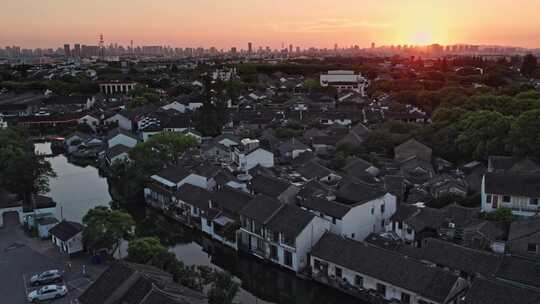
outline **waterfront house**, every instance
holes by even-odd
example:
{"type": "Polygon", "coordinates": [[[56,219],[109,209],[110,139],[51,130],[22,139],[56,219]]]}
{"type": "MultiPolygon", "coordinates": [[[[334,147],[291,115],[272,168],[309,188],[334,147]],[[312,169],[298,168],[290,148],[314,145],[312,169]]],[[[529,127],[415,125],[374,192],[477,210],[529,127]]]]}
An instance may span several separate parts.
{"type": "Polygon", "coordinates": [[[78,150],[79,147],[86,141],[91,138],[91,136],[87,134],[78,131],[68,136],[64,139],[64,147],[67,153],[72,153],[78,150]]]}
{"type": "Polygon", "coordinates": [[[199,226],[201,222],[201,216],[203,212],[208,212],[210,208],[210,199],[212,195],[210,192],[203,188],[192,185],[188,183],[185,183],[180,186],[174,195],[173,200],[176,204],[172,209],[174,217],[190,226],[194,225],[199,226]]]}
{"type": "Polygon", "coordinates": [[[459,295],[467,288],[467,282],[454,273],[438,268],[427,265],[419,261],[389,250],[380,248],[366,243],[352,240],[330,233],[325,233],[313,249],[311,253],[311,267],[314,280],[354,293],[359,293],[365,290],[372,290],[387,300],[395,300],[405,303],[417,304],[438,303],[442,304],[451,303],[457,303],[459,295]]]}
{"type": "Polygon", "coordinates": [[[482,205],[482,211],[487,212],[492,212],[500,208],[507,208],[511,210],[513,214],[521,216],[530,216],[538,214],[540,198],[540,174],[521,173],[511,172],[487,172],[484,176],[482,183],[481,197],[482,205]]]}
{"type": "Polygon", "coordinates": [[[107,163],[109,166],[116,162],[125,161],[129,161],[129,151],[132,149],[122,144],[119,144],[105,150],[105,159],[107,163]]]}
{"type": "Polygon", "coordinates": [[[390,221],[391,216],[396,212],[397,204],[395,196],[381,189],[373,187],[363,183],[348,181],[339,186],[338,190],[334,193],[336,202],[349,206],[350,210],[343,217],[340,229],[336,221],[336,226],[340,234],[356,240],[363,240],[370,234],[384,231],[386,226],[390,221]]]}
{"type": "Polygon", "coordinates": [[[83,232],[84,226],[79,223],[63,220],[49,230],[49,233],[52,237],[52,242],[63,254],[72,255],[84,250],[83,242],[83,232]]]}
{"type": "Polygon", "coordinates": [[[329,229],[329,223],[311,213],[293,205],[282,204],[278,200],[261,195],[257,196],[240,211],[241,221],[241,248],[262,259],[270,261],[288,269],[299,272],[309,265],[308,253],[325,231],[329,229]]]}
{"type": "Polygon", "coordinates": [[[238,247],[238,243],[240,224],[240,210],[246,206],[253,198],[252,194],[227,186],[223,186],[212,193],[208,210],[203,210],[201,217],[201,223],[202,231],[210,236],[214,239],[236,250],[238,247]]]}

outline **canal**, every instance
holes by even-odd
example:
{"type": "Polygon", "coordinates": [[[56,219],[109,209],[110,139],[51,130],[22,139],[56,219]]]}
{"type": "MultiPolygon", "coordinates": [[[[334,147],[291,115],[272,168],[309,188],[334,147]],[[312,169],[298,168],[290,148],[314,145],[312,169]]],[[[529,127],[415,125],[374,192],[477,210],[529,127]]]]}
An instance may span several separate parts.
{"type": "MultiPolygon", "coordinates": [[[[264,304],[349,304],[361,302],[329,287],[305,280],[300,279],[293,273],[262,262],[253,257],[233,251],[207,238],[199,232],[185,227],[164,217],[156,211],[139,210],[129,210],[137,221],[138,234],[157,236],[167,245],[177,258],[187,265],[203,265],[227,271],[234,275],[241,282],[241,288],[237,297],[238,302],[245,304],[257,303],[264,304]]],[[[100,205],[108,206],[111,199],[106,178],[100,175],[98,169],[92,166],[80,166],[72,163],[63,155],[58,155],[47,158],[58,177],[50,179],[50,195],[57,203],[57,217],[80,222],[88,210],[100,205]]],[[[36,150],[41,153],[50,154],[50,144],[36,144],[36,150]]]]}

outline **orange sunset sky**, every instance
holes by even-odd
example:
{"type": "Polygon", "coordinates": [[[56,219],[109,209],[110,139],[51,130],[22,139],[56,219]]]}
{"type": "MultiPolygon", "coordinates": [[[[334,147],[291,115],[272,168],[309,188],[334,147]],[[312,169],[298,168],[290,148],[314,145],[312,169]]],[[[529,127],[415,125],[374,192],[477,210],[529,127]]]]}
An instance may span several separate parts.
{"type": "Polygon", "coordinates": [[[217,0],[0,0],[0,46],[15,45],[26,47],[56,47],[66,43],[97,44],[99,34],[103,33],[107,44],[113,42],[126,45],[133,39],[135,45],[168,45],[181,47],[192,46],[227,48],[234,46],[245,49],[249,40],[256,46],[279,47],[281,43],[298,45],[302,47],[333,47],[335,42],[344,47],[356,44],[366,48],[372,41],[379,45],[397,44],[460,43],[510,45],[528,47],[540,47],[540,0],[455,0],[451,1],[433,0],[217,0]]]}

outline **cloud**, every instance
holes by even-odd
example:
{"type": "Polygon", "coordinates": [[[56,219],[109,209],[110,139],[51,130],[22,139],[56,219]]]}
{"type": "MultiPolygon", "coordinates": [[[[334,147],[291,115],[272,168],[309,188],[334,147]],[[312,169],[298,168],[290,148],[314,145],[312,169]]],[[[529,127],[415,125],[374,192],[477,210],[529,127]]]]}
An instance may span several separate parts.
{"type": "Polygon", "coordinates": [[[389,28],[391,25],[387,23],[377,23],[365,21],[358,21],[350,19],[336,18],[326,18],[313,21],[289,22],[284,22],[273,24],[269,24],[268,27],[274,31],[278,32],[295,33],[324,33],[341,32],[349,30],[364,28],[389,28]]]}

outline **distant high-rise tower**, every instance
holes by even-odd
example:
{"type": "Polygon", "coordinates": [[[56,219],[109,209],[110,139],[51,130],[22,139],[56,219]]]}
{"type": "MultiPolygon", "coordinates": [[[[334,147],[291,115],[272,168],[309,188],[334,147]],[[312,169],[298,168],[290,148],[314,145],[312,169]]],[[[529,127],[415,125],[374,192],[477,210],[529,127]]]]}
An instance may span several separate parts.
{"type": "Polygon", "coordinates": [[[70,58],[71,56],[70,48],[70,44],[64,44],[64,52],[65,58],[70,58]]]}
{"type": "Polygon", "coordinates": [[[291,43],[289,46],[289,53],[292,53],[293,51],[293,46],[291,43]]]}
{"type": "Polygon", "coordinates": [[[99,47],[99,55],[100,57],[104,57],[105,53],[105,49],[104,40],[103,34],[100,34],[99,47]]]}
{"type": "Polygon", "coordinates": [[[73,57],[78,58],[82,57],[81,56],[81,48],[80,44],[75,44],[74,47],[73,54],[72,52],[73,57]]]}
{"type": "Polygon", "coordinates": [[[134,52],[133,44],[133,40],[131,40],[130,43],[130,53],[133,54],[134,52]]]}
{"type": "Polygon", "coordinates": [[[337,51],[338,49],[338,45],[336,42],[334,45],[334,51],[337,51]]]}
{"type": "Polygon", "coordinates": [[[375,44],[373,41],[371,44],[371,49],[374,49],[375,48],[375,44]]]}
{"type": "Polygon", "coordinates": [[[250,41],[248,44],[248,53],[251,54],[252,54],[253,49],[252,48],[252,44],[250,41]]]}

